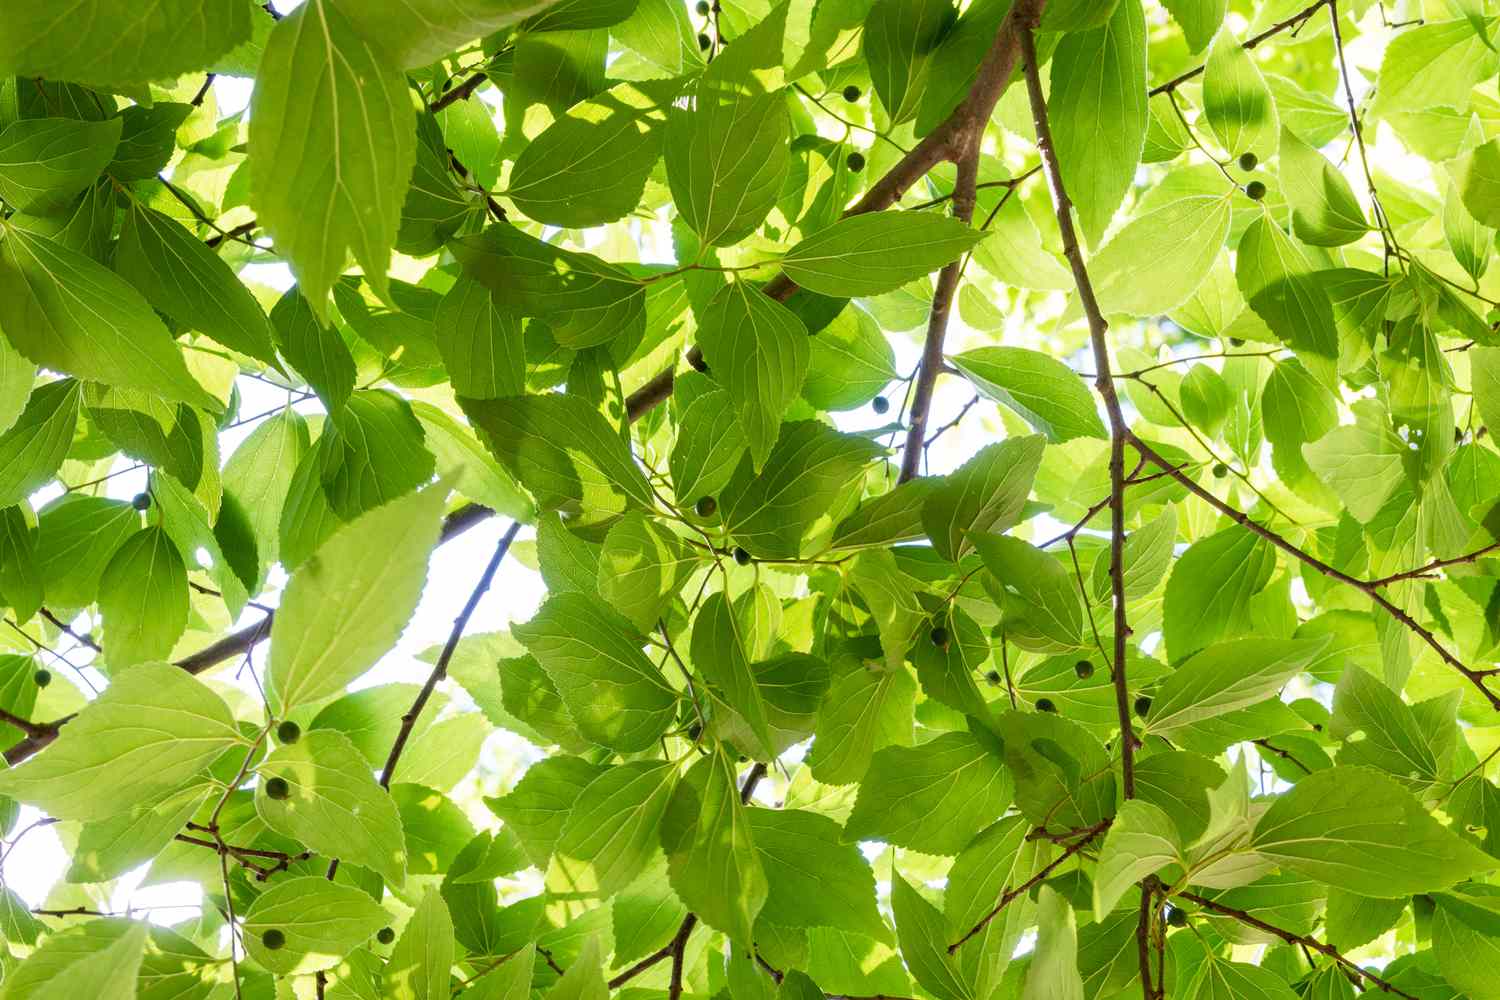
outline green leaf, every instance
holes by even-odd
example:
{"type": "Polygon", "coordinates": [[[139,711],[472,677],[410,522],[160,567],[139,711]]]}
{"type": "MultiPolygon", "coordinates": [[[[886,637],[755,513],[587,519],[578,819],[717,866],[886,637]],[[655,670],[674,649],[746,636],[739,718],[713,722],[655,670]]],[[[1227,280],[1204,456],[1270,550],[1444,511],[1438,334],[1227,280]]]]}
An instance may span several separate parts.
{"type": "Polygon", "coordinates": [[[1078,969],[1078,938],[1074,913],[1064,897],[1045,884],[1039,892],[1037,945],[1021,996],[1023,1000],[1081,1000],[1084,996],[1082,979],[1078,969]]]}
{"type": "Polygon", "coordinates": [[[1018,601],[1018,612],[1029,625],[1049,641],[1067,646],[1076,646],[1081,643],[1085,624],[1083,607],[1080,601],[1080,584],[1058,559],[1019,539],[1005,535],[986,534],[977,536],[974,541],[986,568],[1002,588],[1014,594],[1018,601]]]}
{"type": "Polygon", "coordinates": [[[93,921],[70,933],[51,936],[13,975],[7,975],[5,995],[8,1000],[35,1000],[55,996],[106,996],[132,1000],[137,997],[148,933],[146,924],[123,921],[109,921],[106,928],[93,921]]]}
{"type": "Polygon", "coordinates": [[[244,916],[244,937],[249,955],[262,966],[281,975],[304,974],[334,967],[357,947],[373,937],[388,920],[386,912],[364,891],[314,876],[278,880],[256,899],[244,916]],[[281,931],[284,944],[274,949],[266,947],[264,936],[272,930],[281,931]]]}
{"type": "Polygon", "coordinates": [[[697,498],[716,495],[730,482],[748,445],[733,401],[725,390],[717,389],[698,395],[683,410],[677,422],[677,438],[669,459],[669,471],[679,499],[684,502],[696,502],[697,498]]]}
{"type": "Polygon", "coordinates": [[[916,683],[907,671],[884,672],[856,663],[834,681],[818,718],[817,735],[808,757],[809,766],[817,780],[834,785],[848,785],[860,780],[869,767],[874,753],[886,747],[911,745],[913,735],[911,714],[917,691],[916,683]]]}
{"type": "Polygon", "coordinates": [[[1245,49],[1232,30],[1226,27],[1221,29],[1210,47],[1203,76],[1202,103],[1203,114],[1218,141],[1231,158],[1253,151],[1261,160],[1268,160],[1277,148],[1279,122],[1274,98],[1249,50],[1245,49]]]}
{"type": "Polygon", "coordinates": [[[947,947],[948,926],[941,912],[917,892],[893,866],[891,884],[891,903],[902,953],[916,981],[940,1000],[972,1000],[974,993],[973,985],[964,979],[947,947]]]}
{"type": "Polygon", "coordinates": [[[1286,640],[1265,638],[1243,639],[1213,644],[1190,656],[1161,684],[1154,696],[1146,725],[1153,734],[1165,734],[1205,719],[1247,707],[1277,694],[1288,682],[1318,658],[1327,644],[1327,637],[1286,640]]]}
{"type": "Polygon", "coordinates": [[[1500,863],[1477,850],[1440,824],[1394,780],[1368,768],[1339,766],[1308,774],[1276,799],[1255,825],[1250,847],[1283,865],[1331,885],[1374,898],[1390,898],[1447,888],[1473,875],[1494,870],[1500,863]]]}
{"type": "Polygon", "coordinates": [[[576,592],[553,592],[530,621],[513,629],[514,634],[540,662],[585,738],[623,752],[638,752],[654,744],[670,723],[676,711],[677,695],[641,650],[641,642],[628,623],[587,596],[576,592]]]}
{"type": "Polygon", "coordinates": [[[106,85],[141,86],[200,69],[251,37],[251,9],[245,4],[229,0],[156,0],[126,9],[105,0],[94,0],[64,11],[43,0],[20,0],[7,10],[7,30],[0,42],[0,69],[7,73],[106,85]]]}
{"type": "Polygon", "coordinates": [[[1491,140],[1464,154],[1455,164],[1454,179],[1463,205],[1474,219],[1491,229],[1500,228],[1500,140],[1491,140]]]}
{"type": "MultiPolygon", "coordinates": [[[[1167,572],[1175,554],[1178,520],[1175,508],[1168,507],[1160,515],[1126,535],[1123,553],[1124,592],[1127,600],[1141,599],[1154,591],[1167,572]]],[[[1110,559],[1107,552],[1101,552],[1094,564],[1091,579],[1094,602],[1108,601],[1112,591],[1112,582],[1109,575],[1110,559]]]]}
{"type": "Polygon", "coordinates": [[[1140,0],[1119,0],[1107,22],[1090,30],[1071,32],[1061,39],[1052,57],[1052,91],[1047,105],[1064,186],[1076,206],[1084,237],[1096,245],[1132,183],[1142,152],[1148,124],[1146,84],[1146,24],[1140,0]]]}
{"type": "Polygon", "coordinates": [[[775,444],[784,411],[799,392],[808,366],[810,347],[806,328],[793,312],[744,282],[732,282],[717,295],[700,317],[698,338],[705,359],[734,404],[757,472],[762,470],[775,444]]]}
{"type": "Polygon", "coordinates": [[[1340,764],[1370,766],[1408,782],[1435,781],[1439,776],[1438,755],[1412,708],[1403,703],[1397,693],[1359,666],[1345,667],[1335,689],[1332,718],[1327,730],[1330,736],[1343,744],[1337,757],[1340,764]]]}
{"type": "Polygon", "coordinates": [[[970,381],[981,394],[1013,410],[1050,442],[1057,443],[1079,437],[1104,438],[1106,434],[1093,399],[1081,376],[1066,365],[1038,351],[1009,347],[983,347],[952,356],[950,360],[970,381]]]}
{"type": "Polygon", "coordinates": [[[956,219],[928,213],[891,211],[860,214],[845,218],[797,243],[782,259],[784,274],[801,287],[820,294],[841,297],[873,296],[892,291],[955,260],[983,240],[985,234],[956,219]]]}
{"type": "Polygon", "coordinates": [[[17,211],[44,215],[60,211],[77,195],[92,185],[112,159],[121,135],[121,120],[85,121],[59,117],[55,118],[33,118],[14,122],[0,131],[0,198],[17,211]]]}
{"type": "Polygon", "coordinates": [[[1333,310],[1328,291],[1314,276],[1312,265],[1304,251],[1284,234],[1268,215],[1261,215],[1245,230],[1238,247],[1235,273],[1238,287],[1253,311],[1263,319],[1274,335],[1294,350],[1307,370],[1325,384],[1334,385],[1340,345],[1333,321],[1333,310]]]}
{"type": "MultiPolygon", "coordinates": [[[[633,212],[642,199],[645,184],[662,152],[666,118],[663,107],[671,102],[674,88],[649,83],[621,83],[595,98],[575,104],[536,137],[520,152],[511,171],[507,194],[527,217],[546,224],[570,228],[581,228],[612,223],[633,212]]],[[[784,134],[776,145],[785,147],[784,134]]]]}
{"type": "Polygon", "coordinates": [[[803,397],[816,408],[828,410],[851,410],[869,403],[898,377],[894,369],[894,354],[878,323],[863,309],[851,306],[841,311],[831,323],[810,340],[809,362],[801,390],[803,397]]]}
{"type": "Polygon", "coordinates": [[[1188,994],[1196,1000],[1235,1000],[1252,997],[1268,1000],[1291,1000],[1299,995],[1291,990],[1281,978],[1267,968],[1233,961],[1225,961],[1213,956],[1203,963],[1188,990],[1188,994]]]}
{"type": "Polygon", "coordinates": [[[999,756],[970,733],[952,732],[915,747],[892,746],[875,752],[863,781],[853,811],[845,825],[844,840],[878,840],[931,854],[957,855],[975,831],[997,819],[1012,800],[1012,782],[999,756]]]}
{"type": "Polygon", "coordinates": [[[318,395],[329,412],[337,411],[351,397],[356,377],[355,362],[339,333],[318,318],[298,288],[294,287],[286,292],[272,309],[270,317],[278,348],[296,371],[318,395]]]}
{"type": "Polygon", "coordinates": [[[451,967],[454,963],[456,952],[453,925],[447,907],[437,889],[429,886],[394,947],[384,971],[384,995],[399,1000],[446,1000],[450,997],[451,967]]]}
{"type": "Polygon", "coordinates": [[[520,315],[543,317],[557,343],[574,350],[638,336],[645,323],[646,286],[621,267],[605,262],[592,255],[565,250],[525,234],[506,224],[487,226],[480,235],[460,237],[448,245],[468,276],[490,288],[520,315]]]}
{"type": "Polygon", "coordinates": [[[761,919],[786,927],[836,927],[884,941],[890,940],[890,932],[877,908],[874,874],[857,846],[839,842],[842,831],[834,819],[804,810],[751,808],[746,810],[769,888],[761,919]]]}
{"type": "Polygon", "coordinates": [[[1275,551],[1262,539],[1237,525],[1233,525],[1194,543],[1175,561],[1167,585],[1165,599],[1164,634],[1170,659],[1178,662],[1197,650],[1251,630],[1249,599],[1268,584],[1276,563],[1275,551]]]}
{"type": "Polygon", "coordinates": [[[1364,524],[1372,521],[1390,496],[1406,482],[1405,460],[1408,452],[1404,442],[1396,435],[1383,408],[1374,401],[1360,400],[1353,405],[1355,424],[1336,426],[1313,442],[1303,446],[1302,453],[1313,472],[1336,494],[1353,517],[1364,524]]]}
{"type": "Polygon", "coordinates": [[[1302,242],[1318,246],[1341,246],[1360,239],[1369,229],[1362,209],[1343,175],[1319,153],[1283,126],[1279,148],[1282,188],[1291,207],[1293,231],[1302,242]]]}
{"type": "Polygon", "coordinates": [[[57,740],[16,767],[0,772],[0,793],[37,806],[58,819],[101,820],[128,810],[134,805],[180,787],[241,739],[227,705],[210,689],[180,669],[164,664],[142,664],[116,674],[108,687],[63,728],[57,740]]]}
{"type": "Polygon", "coordinates": [[[431,478],[436,463],[433,454],[425,447],[422,428],[406,399],[389,390],[371,389],[354,391],[344,405],[331,414],[319,443],[323,459],[319,473],[324,495],[333,512],[341,518],[351,520],[416,489],[431,478]]]}
{"type": "Polygon", "coordinates": [[[105,624],[104,655],[112,670],[118,671],[142,662],[166,660],[187,626],[189,607],[188,578],[182,556],[163,527],[150,527],[139,531],[120,546],[105,569],[100,582],[99,605],[105,624]]]}
{"type": "Polygon", "coordinates": [[[589,520],[601,520],[636,505],[649,508],[655,503],[651,490],[624,441],[586,400],[573,394],[547,393],[490,400],[460,398],[459,402],[486,447],[534,497],[539,508],[585,513],[589,520]]]}
{"type": "Polygon", "coordinates": [[[153,178],[165,168],[176,149],[176,132],[193,110],[190,104],[162,101],[149,106],[134,104],[121,112],[122,129],[119,143],[105,172],[116,181],[138,181],[153,178]]]}
{"type": "Polygon", "coordinates": [[[478,38],[488,35],[553,7],[560,11],[568,5],[554,0],[407,0],[394,4],[363,4],[349,0],[339,0],[339,6],[359,33],[374,43],[405,70],[422,67],[478,38]]]}
{"type": "Polygon", "coordinates": [[[776,444],[758,475],[748,456],[744,457],[723,492],[722,519],[737,543],[758,558],[796,558],[822,543],[843,511],[838,504],[878,451],[878,445],[864,438],[840,434],[816,420],[784,423],[776,444]]]}
{"type": "Polygon", "coordinates": [[[425,586],[428,555],[437,540],[446,490],[440,484],[378,507],[338,530],[319,549],[316,555],[294,573],[284,593],[271,630],[271,654],[267,675],[268,693],[279,716],[291,708],[338,692],[368,669],[397,642],[425,586]]]}
{"type": "Polygon", "coordinates": [[[545,867],[570,817],[573,807],[591,783],[608,771],[605,767],[574,756],[556,755],[543,759],[528,769],[510,793],[504,797],[487,799],[486,803],[519,837],[528,854],[538,867],[545,867]]]}
{"type": "Polygon", "coordinates": [[[81,395],[79,383],[72,379],[60,379],[33,389],[15,423],[0,436],[0,506],[9,506],[22,501],[53,478],[71,446],[78,421],[81,395]]]}
{"type": "Polygon", "coordinates": [[[740,625],[723,592],[709,596],[703,603],[694,622],[691,643],[691,659],[697,671],[727,703],[736,712],[747,722],[759,746],[742,748],[763,759],[774,760],[777,753],[768,728],[766,706],[746,653],[740,625]]]}
{"type": "Polygon", "coordinates": [[[600,557],[598,576],[598,594],[642,632],[651,632],[700,561],[696,552],[672,533],[638,512],[632,512],[614,524],[606,537],[600,557]]]}
{"type": "Polygon", "coordinates": [[[927,86],[932,57],[956,20],[953,5],[946,0],[878,0],[870,8],[864,24],[864,53],[869,63],[872,83],[891,121],[897,124],[915,115],[927,86]]]}
{"type": "Polygon", "coordinates": [[[434,321],[437,344],[456,394],[479,399],[489,399],[525,394],[525,362],[520,319],[505,308],[496,294],[473,280],[459,279],[441,301],[434,321]]]}
{"type": "Polygon", "coordinates": [[[1040,435],[1010,438],[983,448],[931,490],[922,507],[921,522],[936,551],[951,561],[956,561],[973,549],[977,536],[988,533],[1002,533],[1018,523],[1042,458],[1045,443],[1040,435]]]}
{"type": "Polygon", "coordinates": [[[637,761],[610,768],[584,787],[561,829],[547,872],[547,885],[553,893],[608,896],[621,891],[645,871],[660,843],[660,826],[678,777],[671,764],[657,761],[637,761]]]}
{"type": "Polygon", "coordinates": [[[192,378],[176,345],[147,302],[125,281],[82,254],[13,226],[0,228],[0,328],[20,353],[38,365],[78,377],[151,392],[161,397],[218,412],[224,407],[192,378]]]}
{"type": "Polygon", "coordinates": [[[261,780],[255,800],[257,814],[273,831],[301,842],[314,852],[375,870],[394,887],[404,883],[408,857],[399,814],[394,801],[372,776],[369,764],[345,735],[332,730],[315,730],[305,733],[297,743],[279,747],[256,768],[261,780]],[[281,778],[289,788],[285,797],[272,799],[265,787],[272,778],[281,778]]]}
{"type": "Polygon", "coordinates": [[[51,601],[62,607],[81,607],[96,600],[101,575],[117,548],[140,528],[140,517],[128,502],[69,493],[41,510],[39,517],[37,560],[45,591],[51,601]]]}
{"type": "Polygon", "coordinates": [[[700,81],[688,107],[672,107],[665,131],[665,165],[672,198],[682,220],[693,229],[707,246],[728,246],[742,241],[762,225],[780,194],[791,162],[788,146],[789,120],[784,96],[778,92],[763,93],[758,87],[716,77],[711,73],[700,81]]]}
{"type": "Polygon", "coordinates": [[[330,0],[311,0],[277,22],[266,43],[251,100],[249,137],[252,205],[260,222],[289,263],[315,315],[324,318],[328,294],[352,252],[379,298],[388,297],[387,269],[416,155],[415,115],[405,79],[378,46],[368,41],[330,0]]]}
{"type": "Polygon", "coordinates": [[[1163,4],[1178,23],[1191,51],[1196,52],[1202,51],[1211,41],[1221,25],[1228,8],[1228,0],[1163,0],[1163,4]]]}
{"type": "Polygon", "coordinates": [[[1221,194],[1195,194],[1173,200],[1130,221],[1111,237],[1088,264],[1100,305],[1106,314],[1119,313],[1144,317],[1169,312],[1188,301],[1208,276],[1230,230],[1231,198],[1221,194]]]}
{"type": "Polygon", "coordinates": [[[260,305],[218,255],[171,218],[134,202],[126,215],[114,261],[115,270],[134,285],[152,306],[187,328],[201,331],[224,346],[278,368],[268,320],[260,305]]]}
{"type": "Polygon", "coordinates": [[[280,520],[294,470],[309,450],[309,435],[306,420],[292,409],[286,408],[259,424],[230,456],[222,472],[225,493],[236,498],[249,519],[258,554],[258,564],[264,572],[275,562],[278,554],[280,520]]]}
{"type": "Polygon", "coordinates": [[[753,925],[769,894],[767,878],[759,858],[752,829],[727,758],[715,752],[696,763],[676,787],[663,822],[661,843],[667,854],[670,882],[677,895],[704,923],[724,933],[733,942],[747,948],[751,946],[753,925]]]}

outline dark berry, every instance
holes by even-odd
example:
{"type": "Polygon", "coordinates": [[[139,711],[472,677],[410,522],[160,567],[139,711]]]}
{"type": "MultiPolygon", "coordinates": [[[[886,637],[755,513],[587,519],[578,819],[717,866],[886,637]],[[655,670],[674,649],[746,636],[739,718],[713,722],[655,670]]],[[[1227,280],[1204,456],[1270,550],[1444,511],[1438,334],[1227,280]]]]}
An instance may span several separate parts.
{"type": "Polygon", "coordinates": [[[998,686],[1000,683],[1002,678],[999,672],[994,670],[989,670],[985,676],[986,680],[989,684],[998,686]]]}
{"type": "Polygon", "coordinates": [[[702,734],[702,725],[696,722],[690,726],[688,733],[690,739],[696,743],[700,738],[702,734]]]}
{"type": "Polygon", "coordinates": [[[1231,337],[1229,340],[1230,345],[1237,348],[1243,346],[1246,342],[1244,339],[1236,337],[1231,337]]]}
{"type": "Polygon", "coordinates": [[[278,777],[272,777],[265,783],[265,790],[268,797],[274,800],[285,800],[289,795],[289,784],[284,778],[278,777]]]}
{"type": "Polygon", "coordinates": [[[862,92],[859,87],[851,84],[845,87],[843,91],[843,97],[848,102],[856,102],[861,98],[862,92]]]}
{"type": "Polygon", "coordinates": [[[1166,920],[1169,925],[1175,927],[1183,927],[1187,925],[1188,921],[1187,914],[1182,910],[1176,907],[1168,907],[1166,913],[1166,920]]]}
{"type": "Polygon", "coordinates": [[[380,944],[387,945],[391,944],[395,939],[396,935],[392,927],[383,927],[378,932],[376,936],[377,940],[380,944]]]}
{"type": "Polygon", "coordinates": [[[44,688],[50,684],[52,677],[49,671],[45,669],[37,669],[34,675],[34,681],[39,688],[44,688]]]}
{"type": "Polygon", "coordinates": [[[1258,180],[1249,182],[1244,189],[1246,195],[1252,200],[1260,200],[1266,195],[1266,185],[1258,180]]]}
{"type": "Polygon", "coordinates": [[[711,516],[717,511],[717,502],[712,496],[703,496],[697,500],[694,509],[698,516],[706,518],[711,516]]]}
{"type": "Polygon", "coordinates": [[[296,742],[300,739],[301,731],[300,726],[295,722],[288,720],[279,724],[276,733],[278,742],[282,744],[291,744],[296,742]]]}
{"type": "Polygon", "coordinates": [[[705,50],[709,48],[711,44],[711,40],[707,34],[700,33],[698,36],[698,43],[701,49],[705,50]]]}
{"type": "Polygon", "coordinates": [[[1035,702],[1035,707],[1038,712],[1051,713],[1056,713],[1057,709],[1054,703],[1049,698],[1040,698],[1035,702]]]}
{"type": "Polygon", "coordinates": [[[890,407],[889,401],[883,397],[877,396],[872,402],[872,407],[876,414],[882,415],[888,412],[890,407]]]}
{"type": "Polygon", "coordinates": [[[736,547],[733,552],[733,556],[738,565],[742,566],[749,565],[752,561],[752,556],[743,547],[736,547]]]}
{"type": "Polygon", "coordinates": [[[706,361],[698,353],[694,352],[689,354],[688,358],[690,366],[695,370],[704,374],[709,374],[709,367],[706,361]]]}
{"type": "Polygon", "coordinates": [[[1239,157],[1238,162],[1241,169],[1245,171],[1250,171],[1256,168],[1258,164],[1258,158],[1254,152],[1245,152],[1239,157]]]}
{"type": "Polygon", "coordinates": [[[934,626],[930,633],[930,639],[933,644],[939,647],[945,647],[948,645],[950,638],[948,630],[943,626],[934,626]]]}
{"type": "Polygon", "coordinates": [[[865,166],[865,158],[863,154],[857,151],[849,153],[846,161],[848,168],[851,172],[860,172],[865,166]]]}
{"type": "Polygon", "coordinates": [[[150,508],[152,501],[149,493],[142,492],[135,495],[132,500],[132,507],[138,511],[144,511],[150,508]]]}
{"type": "Polygon", "coordinates": [[[708,16],[711,10],[710,4],[705,0],[699,0],[695,7],[696,11],[699,16],[708,16]]]}
{"type": "Polygon", "coordinates": [[[1152,700],[1150,696],[1142,695],[1136,698],[1134,702],[1134,711],[1138,716],[1143,718],[1147,716],[1151,708],[1152,700]]]}
{"type": "Polygon", "coordinates": [[[1091,661],[1086,659],[1081,659],[1076,662],[1074,668],[1076,676],[1081,679],[1086,679],[1092,676],[1095,668],[1091,661]]]}
{"type": "Polygon", "coordinates": [[[1223,478],[1228,475],[1229,471],[1227,465],[1221,462],[1214,465],[1212,469],[1212,473],[1215,478],[1223,478]]]}
{"type": "Polygon", "coordinates": [[[279,929],[272,928],[265,931],[261,936],[262,945],[268,950],[279,950],[285,945],[286,941],[284,932],[279,929]]]}

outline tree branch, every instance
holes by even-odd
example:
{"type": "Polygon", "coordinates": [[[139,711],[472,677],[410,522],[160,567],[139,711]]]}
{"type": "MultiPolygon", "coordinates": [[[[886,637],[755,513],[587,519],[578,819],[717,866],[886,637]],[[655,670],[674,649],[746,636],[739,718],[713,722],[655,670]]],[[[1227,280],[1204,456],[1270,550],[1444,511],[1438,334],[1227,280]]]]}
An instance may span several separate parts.
{"type": "MultiPolygon", "coordinates": [[[[1002,23],[966,97],[951,114],[867,190],[855,204],[843,212],[841,218],[887,209],[896,204],[909,188],[942,162],[960,162],[971,147],[977,147],[994,107],[1006,89],[1019,57],[1019,24],[1036,23],[1047,0],[1018,0],[1002,23]]],[[[626,410],[631,421],[638,419],[672,394],[675,366],[665,369],[627,397],[626,410]]],[[[763,291],[778,301],[785,301],[797,288],[783,272],[767,284],[763,291]]],[[[702,353],[695,347],[687,353],[690,364],[701,364],[702,353]]]]}
{"type": "MultiPolygon", "coordinates": [[[[1039,152],[1052,197],[1063,246],[1087,321],[1095,367],[1095,388],[1104,402],[1110,429],[1109,477],[1110,485],[1109,507],[1111,512],[1109,577],[1111,584],[1114,626],[1112,676],[1121,741],[1122,793],[1127,800],[1135,796],[1134,753],[1138,740],[1134,732],[1126,666],[1129,634],[1123,562],[1125,531],[1124,493],[1125,489],[1124,448],[1129,431],[1114,383],[1106,336],[1109,328],[1097,300],[1072,221],[1073,206],[1067,193],[1052,137],[1033,34],[1034,24],[1027,24],[1021,32],[1020,41],[1024,57],[1024,70],[1039,152]]],[[[1153,992],[1149,947],[1152,928],[1154,881],[1143,883],[1137,934],[1140,973],[1145,1000],[1160,995],[1161,985],[1153,992]]]]}
{"type": "MultiPolygon", "coordinates": [[[[1326,4],[1330,0],[1316,0],[1316,2],[1287,18],[1272,25],[1243,43],[1242,48],[1252,49],[1261,43],[1286,30],[1298,27],[1326,4]]],[[[1153,96],[1174,91],[1184,83],[1204,73],[1205,65],[1200,65],[1148,91],[1148,96],[1153,96]]]]}
{"type": "Polygon", "coordinates": [[[1408,1000],[1419,1000],[1415,996],[1402,990],[1378,975],[1368,971],[1330,945],[1308,935],[1301,935],[1266,922],[1245,911],[1219,903],[1213,900],[1188,891],[1182,891],[1175,894],[1221,916],[1230,917],[1244,924],[1272,935],[1289,944],[1294,944],[1319,952],[1362,979],[1367,987],[1372,986],[1408,1000]]]}
{"type": "Polygon", "coordinates": [[[1068,844],[1060,855],[1034,875],[1016,887],[1005,890],[996,905],[967,932],[957,940],[947,946],[947,952],[951,955],[960,947],[979,933],[1015,899],[1027,893],[1071,857],[1080,851],[1111,825],[1111,819],[1105,819],[1092,827],[1085,829],[1079,839],[1068,844]]]}

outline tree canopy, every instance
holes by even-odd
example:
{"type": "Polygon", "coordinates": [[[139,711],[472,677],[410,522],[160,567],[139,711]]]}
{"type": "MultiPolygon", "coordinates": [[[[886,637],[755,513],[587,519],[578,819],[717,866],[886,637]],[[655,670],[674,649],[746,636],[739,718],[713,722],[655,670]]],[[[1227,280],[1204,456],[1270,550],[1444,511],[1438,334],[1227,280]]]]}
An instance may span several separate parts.
{"type": "Polygon", "coordinates": [[[724,1000],[1345,1000],[1365,991],[1416,1000],[1500,1000],[1500,451],[1500,269],[1500,52],[1490,0],[81,0],[5,0],[0,41],[0,1000],[609,1000],[611,995],[724,1000]],[[3,872],[44,836],[67,854],[46,898],[23,895],[3,872]],[[538,606],[498,616],[480,604],[511,562],[540,574],[538,606]],[[396,651],[421,602],[454,617],[446,640],[414,659],[396,651]],[[496,540],[472,580],[430,571],[436,550],[496,540]],[[187,908],[140,910],[129,887],[173,884],[187,908]]]}

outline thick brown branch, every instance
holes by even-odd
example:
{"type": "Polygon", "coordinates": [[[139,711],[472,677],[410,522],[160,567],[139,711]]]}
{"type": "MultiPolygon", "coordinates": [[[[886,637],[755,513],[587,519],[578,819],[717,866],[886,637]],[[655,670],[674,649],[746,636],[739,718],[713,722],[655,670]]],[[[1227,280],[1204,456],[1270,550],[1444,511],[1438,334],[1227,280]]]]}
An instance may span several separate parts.
{"type": "Polygon", "coordinates": [[[482,70],[471,75],[462,82],[446,91],[429,105],[429,111],[434,114],[455,103],[468,98],[489,79],[487,73],[482,70]]]}

